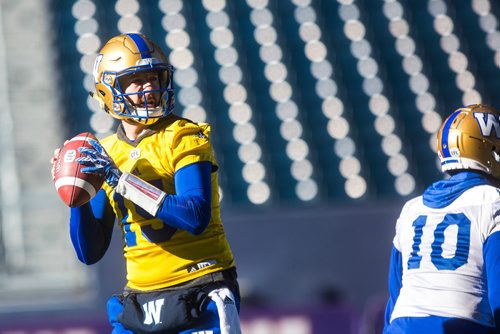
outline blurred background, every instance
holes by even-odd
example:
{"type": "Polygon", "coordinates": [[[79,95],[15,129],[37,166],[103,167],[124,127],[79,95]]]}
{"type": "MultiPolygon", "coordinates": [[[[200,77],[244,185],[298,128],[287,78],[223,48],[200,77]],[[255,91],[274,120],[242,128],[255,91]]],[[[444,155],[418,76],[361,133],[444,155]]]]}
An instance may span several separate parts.
{"type": "Polygon", "coordinates": [[[379,333],[387,295],[386,276],[395,221],[404,202],[441,177],[435,151],[435,135],[442,120],[457,107],[480,102],[499,107],[498,78],[500,71],[500,3],[495,0],[203,0],[0,0],[0,202],[0,333],[88,334],[109,333],[104,306],[109,295],[120,292],[125,284],[121,233],[117,228],[109,251],[100,263],[88,267],[78,262],[69,240],[68,210],[58,197],[51,180],[49,160],[54,149],[79,132],[91,131],[101,138],[113,132],[117,125],[87,94],[93,89],[92,69],[96,53],[109,38],[123,32],[144,32],[163,47],[175,68],[176,113],[196,121],[212,123],[212,138],[220,168],[220,190],[223,221],[237,262],[243,299],[241,314],[244,334],[379,333]]]}

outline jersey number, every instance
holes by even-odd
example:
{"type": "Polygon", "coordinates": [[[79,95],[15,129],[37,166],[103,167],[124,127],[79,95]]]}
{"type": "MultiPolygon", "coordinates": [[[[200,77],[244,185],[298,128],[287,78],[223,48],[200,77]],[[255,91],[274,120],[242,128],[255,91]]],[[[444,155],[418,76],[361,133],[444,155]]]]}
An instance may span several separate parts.
{"type": "MultiPolygon", "coordinates": [[[[161,243],[170,240],[173,235],[176,231],[176,228],[164,224],[158,229],[153,228],[152,225],[145,225],[141,226],[141,233],[149,242],[156,243],[161,243]]],[[[125,242],[128,247],[136,246],[137,244],[136,233],[130,229],[130,223],[126,223],[127,209],[124,203],[124,199],[122,196],[115,193],[114,199],[118,204],[119,207],[122,212],[124,218],[122,224],[125,242]]],[[[133,204],[137,214],[147,219],[153,219],[154,217],[134,203],[133,204]]],[[[151,184],[160,189],[163,189],[161,179],[147,181],[151,184]]]]}
{"type": "MultiPolygon", "coordinates": [[[[468,259],[470,243],[470,220],[462,213],[447,214],[441,222],[436,227],[434,231],[434,239],[431,246],[431,261],[438,270],[455,270],[465,264],[468,259]],[[458,229],[457,240],[454,257],[449,258],[443,257],[443,246],[446,242],[445,237],[445,229],[453,225],[457,225],[458,229]]],[[[420,263],[422,258],[420,247],[424,230],[427,220],[427,216],[419,216],[413,223],[415,233],[413,239],[412,251],[408,260],[408,269],[415,269],[420,268],[420,263]]]]}

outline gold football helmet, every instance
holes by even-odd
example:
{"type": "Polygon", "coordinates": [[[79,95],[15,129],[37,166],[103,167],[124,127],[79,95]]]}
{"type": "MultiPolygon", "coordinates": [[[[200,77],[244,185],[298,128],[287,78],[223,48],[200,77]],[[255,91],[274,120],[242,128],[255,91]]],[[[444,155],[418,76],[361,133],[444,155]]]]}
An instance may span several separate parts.
{"type": "Polygon", "coordinates": [[[447,118],[442,125],[438,133],[437,151],[441,162],[441,167],[443,172],[454,170],[464,170],[471,169],[481,171],[494,177],[500,179],[500,111],[488,106],[480,104],[475,104],[458,109],[447,118]]]}
{"type": "MultiPolygon", "coordinates": [[[[130,119],[143,124],[152,124],[172,111],[174,106],[173,69],[160,47],[144,35],[136,33],[129,33],[116,36],[110,39],[103,47],[96,58],[93,70],[96,92],[90,94],[99,102],[101,107],[116,119],[130,119]],[[144,71],[158,71],[160,86],[159,90],[148,90],[138,93],[142,94],[160,92],[161,96],[158,106],[148,108],[146,101],[142,107],[135,105],[126,98],[129,94],[125,94],[120,86],[120,77],[144,71]]],[[[144,95],[142,100],[147,101],[144,95]]]]}

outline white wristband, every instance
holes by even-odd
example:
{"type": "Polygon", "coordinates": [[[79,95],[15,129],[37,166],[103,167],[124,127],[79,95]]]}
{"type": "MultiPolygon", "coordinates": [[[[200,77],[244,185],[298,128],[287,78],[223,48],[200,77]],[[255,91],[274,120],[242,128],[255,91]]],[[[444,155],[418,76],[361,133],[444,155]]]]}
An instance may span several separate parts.
{"type": "Polygon", "coordinates": [[[161,190],[132,174],[124,172],[120,178],[115,189],[116,192],[141,207],[153,216],[155,216],[160,206],[167,194],[161,190]]]}

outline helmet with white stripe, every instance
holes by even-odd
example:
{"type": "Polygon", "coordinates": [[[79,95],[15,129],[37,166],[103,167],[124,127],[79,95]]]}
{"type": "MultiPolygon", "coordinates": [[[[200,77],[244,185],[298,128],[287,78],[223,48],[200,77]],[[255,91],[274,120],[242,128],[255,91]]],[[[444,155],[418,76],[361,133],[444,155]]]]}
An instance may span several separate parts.
{"type": "Polygon", "coordinates": [[[477,170],[500,179],[500,111],[487,105],[479,104],[475,104],[464,107],[458,109],[447,118],[442,125],[438,133],[437,149],[441,164],[442,171],[445,172],[455,170],[477,170]]]}

